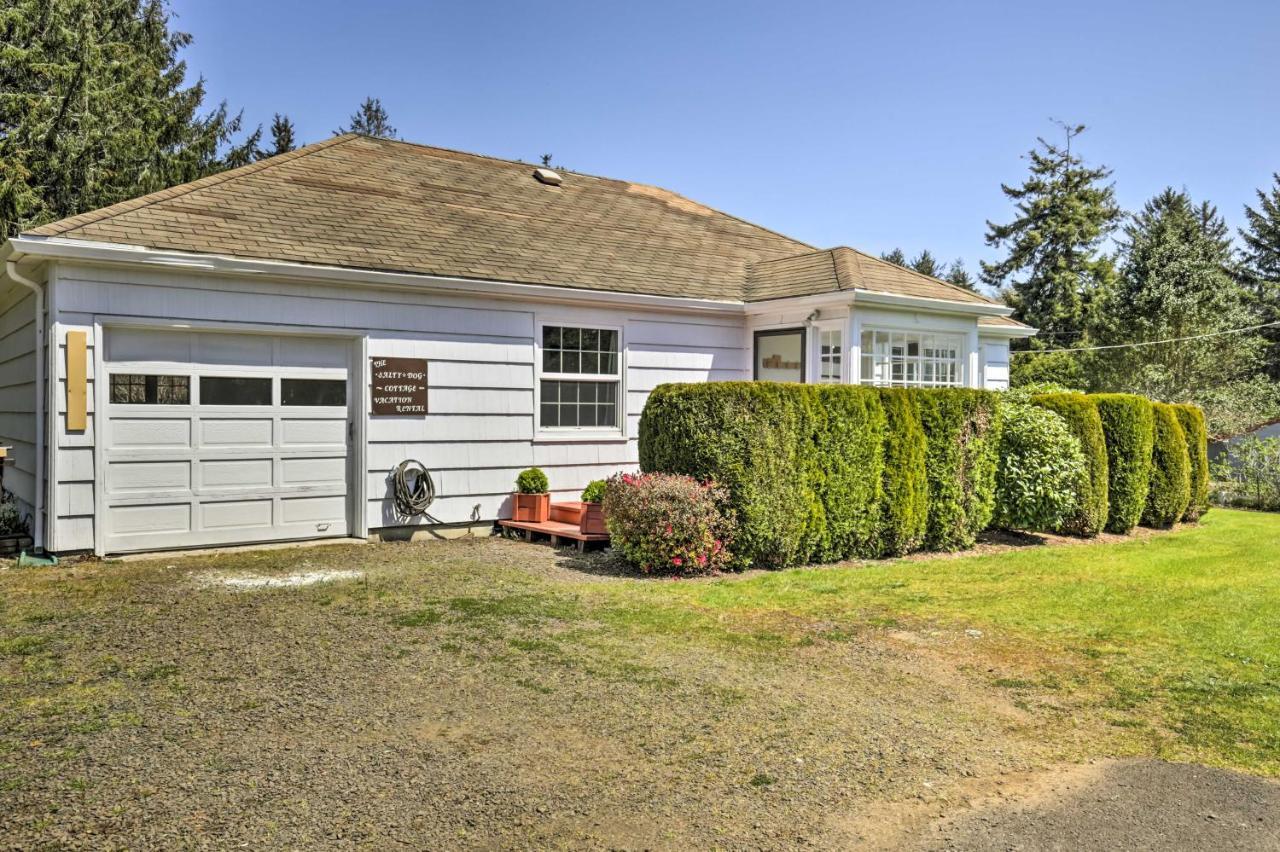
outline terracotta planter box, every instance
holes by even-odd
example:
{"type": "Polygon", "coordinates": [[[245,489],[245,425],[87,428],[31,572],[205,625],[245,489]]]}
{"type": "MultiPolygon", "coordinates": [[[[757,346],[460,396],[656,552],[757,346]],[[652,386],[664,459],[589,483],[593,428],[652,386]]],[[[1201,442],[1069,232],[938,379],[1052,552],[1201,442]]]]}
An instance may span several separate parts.
{"type": "Polygon", "coordinates": [[[585,503],[580,525],[580,532],[587,535],[600,535],[607,534],[607,530],[601,504],[595,503],[585,503]]]}
{"type": "Polygon", "coordinates": [[[550,494],[523,494],[518,492],[513,494],[513,520],[518,522],[543,523],[548,520],[550,511],[550,494]]]}

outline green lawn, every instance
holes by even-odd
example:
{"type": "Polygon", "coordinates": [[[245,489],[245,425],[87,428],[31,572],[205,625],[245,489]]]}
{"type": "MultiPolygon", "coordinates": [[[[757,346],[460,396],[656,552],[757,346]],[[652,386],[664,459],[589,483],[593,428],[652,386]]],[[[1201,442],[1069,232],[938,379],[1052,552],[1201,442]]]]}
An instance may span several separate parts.
{"type": "Polygon", "coordinates": [[[76,836],[86,845],[176,846],[194,835],[254,848],[331,846],[335,819],[362,845],[460,846],[855,847],[862,829],[848,820],[878,801],[959,802],[975,792],[967,784],[1085,758],[1136,754],[1210,763],[1280,777],[1280,593],[1280,516],[1215,510],[1197,527],[1115,541],[679,581],[617,573],[617,560],[497,539],[253,551],[125,563],[67,562],[56,568],[0,571],[0,835],[16,848],[57,847],[76,836]],[[354,569],[360,579],[249,592],[229,589],[218,578],[354,569]]]}
{"type": "Polygon", "coordinates": [[[992,658],[1026,673],[992,678],[996,688],[1056,694],[1074,710],[1098,711],[1111,727],[1130,731],[1129,748],[1280,775],[1280,515],[1214,509],[1198,527],[1126,542],[1038,548],[980,556],[873,564],[865,567],[793,570],[703,583],[670,583],[611,590],[617,598],[640,599],[666,610],[703,612],[717,621],[796,624],[798,619],[834,624],[854,635],[862,628],[891,625],[979,630],[992,658]]]}

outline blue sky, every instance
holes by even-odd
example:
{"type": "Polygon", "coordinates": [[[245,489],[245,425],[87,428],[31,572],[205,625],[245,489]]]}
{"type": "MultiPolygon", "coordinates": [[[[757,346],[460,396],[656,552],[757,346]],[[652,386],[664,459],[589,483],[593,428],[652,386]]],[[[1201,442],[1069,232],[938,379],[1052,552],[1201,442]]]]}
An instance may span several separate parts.
{"type": "Polygon", "coordinates": [[[1090,125],[1076,145],[1090,161],[1113,167],[1118,199],[1129,210],[1169,184],[1215,202],[1234,227],[1280,163],[1280,2],[909,2],[624,2],[454,3],[330,0],[172,0],[178,26],[196,36],[185,56],[193,73],[204,75],[211,95],[265,125],[276,110],[291,115],[304,142],[328,137],[367,94],[381,97],[400,135],[409,140],[533,162],[548,151],[566,168],[662,186],[820,246],[849,245],[877,253],[899,245],[911,253],[927,247],[946,260],[992,257],[983,240],[986,219],[1007,220],[1012,212],[998,185],[1022,180],[1023,155],[1038,135],[1057,134],[1050,117],[1090,125]]]}

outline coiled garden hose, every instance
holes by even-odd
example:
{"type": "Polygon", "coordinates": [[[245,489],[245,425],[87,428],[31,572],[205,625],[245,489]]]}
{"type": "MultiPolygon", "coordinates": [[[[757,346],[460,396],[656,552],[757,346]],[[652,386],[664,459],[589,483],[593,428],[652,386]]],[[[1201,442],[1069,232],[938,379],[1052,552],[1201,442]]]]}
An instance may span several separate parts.
{"type": "Polygon", "coordinates": [[[432,477],[423,464],[416,460],[405,460],[398,465],[393,474],[393,487],[395,507],[400,516],[409,517],[424,514],[435,499],[435,487],[432,477]]]}

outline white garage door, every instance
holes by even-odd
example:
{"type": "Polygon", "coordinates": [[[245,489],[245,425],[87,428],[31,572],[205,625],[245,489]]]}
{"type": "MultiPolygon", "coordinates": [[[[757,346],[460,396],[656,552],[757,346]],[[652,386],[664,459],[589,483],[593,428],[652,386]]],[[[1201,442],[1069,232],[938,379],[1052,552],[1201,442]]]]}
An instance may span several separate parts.
{"type": "Polygon", "coordinates": [[[99,514],[107,553],[323,537],[349,534],[349,344],[339,340],[198,332],[110,329],[106,332],[104,445],[104,508],[99,514]]]}

